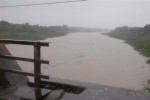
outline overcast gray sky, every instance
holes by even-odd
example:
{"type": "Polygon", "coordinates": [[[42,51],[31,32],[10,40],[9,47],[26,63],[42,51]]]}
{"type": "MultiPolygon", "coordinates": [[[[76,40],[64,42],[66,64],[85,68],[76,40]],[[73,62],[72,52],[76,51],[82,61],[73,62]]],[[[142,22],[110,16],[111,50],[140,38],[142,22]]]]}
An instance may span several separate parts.
{"type": "MultiPolygon", "coordinates": [[[[4,20],[15,23],[23,23],[28,22],[31,24],[45,25],[49,26],[54,25],[63,25],[63,24],[71,26],[81,26],[88,27],[109,28],[114,28],[120,26],[135,26],[142,27],[147,24],[150,24],[150,0],[88,0],[88,1],[72,3],[62,4],[47,5],[37,6],[24,7],[6,8],[0,8],[0,20],[4,20]]],[[[66,1],[64,0],[0,0],[0,6],[13,5],[24,4],[37,3],[66,1]]]]}

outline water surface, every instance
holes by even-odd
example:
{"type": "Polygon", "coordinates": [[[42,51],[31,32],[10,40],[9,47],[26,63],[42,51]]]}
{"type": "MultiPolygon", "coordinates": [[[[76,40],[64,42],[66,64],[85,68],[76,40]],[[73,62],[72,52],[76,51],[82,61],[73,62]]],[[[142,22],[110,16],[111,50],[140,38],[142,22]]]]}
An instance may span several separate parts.
{"type": "MultiPolygon", "coordinates": [[[[141,55],[130,46],[129,45],[124,43],[124,41],[116,39],[97,33],[70,33],[70,34],[66,36],[53,38],[49,38],[42,41],[53,42],[49,47],[46,47],[42,48],[42,59],[44,59],[51,60],[49,65],[42,65],[42,72],[45,74],[50,75],[53,77],[87,82],[100,84],[112,86],[125,88],[138,90],[143,88],[147,84],[147,80],[150,79],[150,65],[146,64],[146,58],[141,55]]],[[[33,47],[27,46],[26,46],[7,45],[7,46],[13,55],[18,56],[29,57],[33,58],[33,47]]],[[[21,62],[17,62],[21,65],[22,69],[26,71],[33,72],[33,64],[29,63],[21,62]]]]}

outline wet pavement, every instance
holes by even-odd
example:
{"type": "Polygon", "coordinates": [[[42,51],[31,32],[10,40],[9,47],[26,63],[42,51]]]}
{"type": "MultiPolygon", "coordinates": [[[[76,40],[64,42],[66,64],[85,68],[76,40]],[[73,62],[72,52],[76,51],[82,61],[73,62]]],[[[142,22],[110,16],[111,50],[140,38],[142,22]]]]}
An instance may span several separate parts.
{"type": "MultiPolygon", "coordinates": [[[[67,80],[55,79],[50,79],[53,81],[60,83],[70,84],[79,86],[83,87],[87,87],[86,88],[82,93],[78,94],[66,93],[68,92],[63,93],[63,96],[61,91],[60,93],[61,97],[62,98],[56,99],[59,100],[150,100],[150,93],[145,92],[141,91],[138,91],[126,89],[118,88],[107,86],[95,84],[80,82],[67,80]]],[[[55,99],[50,99],[51,97],[51,95],[49,94],[46,99],[43,100],[57,100],[55,99]]]]}
{"type": "MultiPolygon", "coordinates": [[[[126,89],[111,87],[102,85],[87,83],[74,81],[58,79],[52,78],[51,81],[54,82],[59,83],[63,85],[64,84],[70,84],[74,86],[78,86],[85,87],[85,90],[83,91],[79,94],[71,93],[72,92],[67,92],[63,89],[55,89],[51,90],[49,89],[48,95],[47,95],[43,98],[38,100],[150,100],[150,93],[145,92],[141,91],[138,91],[126,89]]],[[[33,100],[35,99],[30,99],[27,97],[30,97],[27,94],[31,95],[30,94],[31,91],[29,93],[27,88],[30,88],[27,86],[22,84],[22,85],[11,86],[7,88],[0,88],[0,100],[33,100]],[[29,99],[25,99],[24,97],[28,98],[29,99]]],[[[30,89],[30,90],[34,90],[32,89],[34,88],[30,89]]]]}

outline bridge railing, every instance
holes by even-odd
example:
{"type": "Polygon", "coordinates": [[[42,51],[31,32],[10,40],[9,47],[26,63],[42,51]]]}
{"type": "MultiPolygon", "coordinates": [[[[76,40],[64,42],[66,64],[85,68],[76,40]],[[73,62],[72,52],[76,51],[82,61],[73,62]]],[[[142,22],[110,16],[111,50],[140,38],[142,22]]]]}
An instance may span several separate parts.
{"type": "MultiPolygon", "coordinates": [[[[26,45],[30,45],[34,47],[34,59],[28,58],[19,57],[15,57],[10,55],[0,55],[0,58],[6,59],[17,60],[29,62],[33,62],[34,64],[34,73],[24,72],[20,70],[10,69],[5,69],[0,68],[0,72],[4,73],[7,72],[19,74],[30,76],[34,77],[35,88],[40,88],[41,82],[41,78],[49,79],[49,76],[45,75],[41,75],[41,66],[42,62],[44,64],[49,64],[49,61],[45,60],[41,60],[41,46],[45,46],[48,47],[49,45],[49,43],[45,42],[41,42],[37,41],[37,42],[30,41],[14,40],[2,39],[1,38],[0,43],[7,44],[11,44],[26,45]]],[[[23,52],[25,52],[24,50],[23,52]]]]}

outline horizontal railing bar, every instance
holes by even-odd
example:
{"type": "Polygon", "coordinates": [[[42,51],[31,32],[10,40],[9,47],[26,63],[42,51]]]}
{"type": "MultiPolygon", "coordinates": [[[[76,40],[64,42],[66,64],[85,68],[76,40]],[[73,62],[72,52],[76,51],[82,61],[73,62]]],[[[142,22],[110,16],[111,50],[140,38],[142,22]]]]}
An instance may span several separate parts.
{"type": "Polygon", "coordinates": [[[45,75],[35,74],[27,72],[19,71],[21,70],[8,69],[1,69],[0,67],[0,72],[7,72],[19,74],[24,75],[35,77],[41,77],[39,78],[49,79],[49,76],[45,75]]]}
{"type": "Polygon", "coordinates": [[[39,60],[27,58],[16,57],[5,55],[0,55],[0,58],[6,59],[17,60],[31,62],[37,62],[45,64],[49,64],[49,61],[43,60],[39,60]]]}
{"type": "Polygon", "coordinates": [[[21,40],[16,40],[4,39],[0,39],[0,43],[14,44],[28,45],[37,45],[44,46],[48,46],[50,45],[48,44],[52,42],[47,43],[49,42],[42,42],[36,41],[32,42],[34,41],[21,40]]]}

